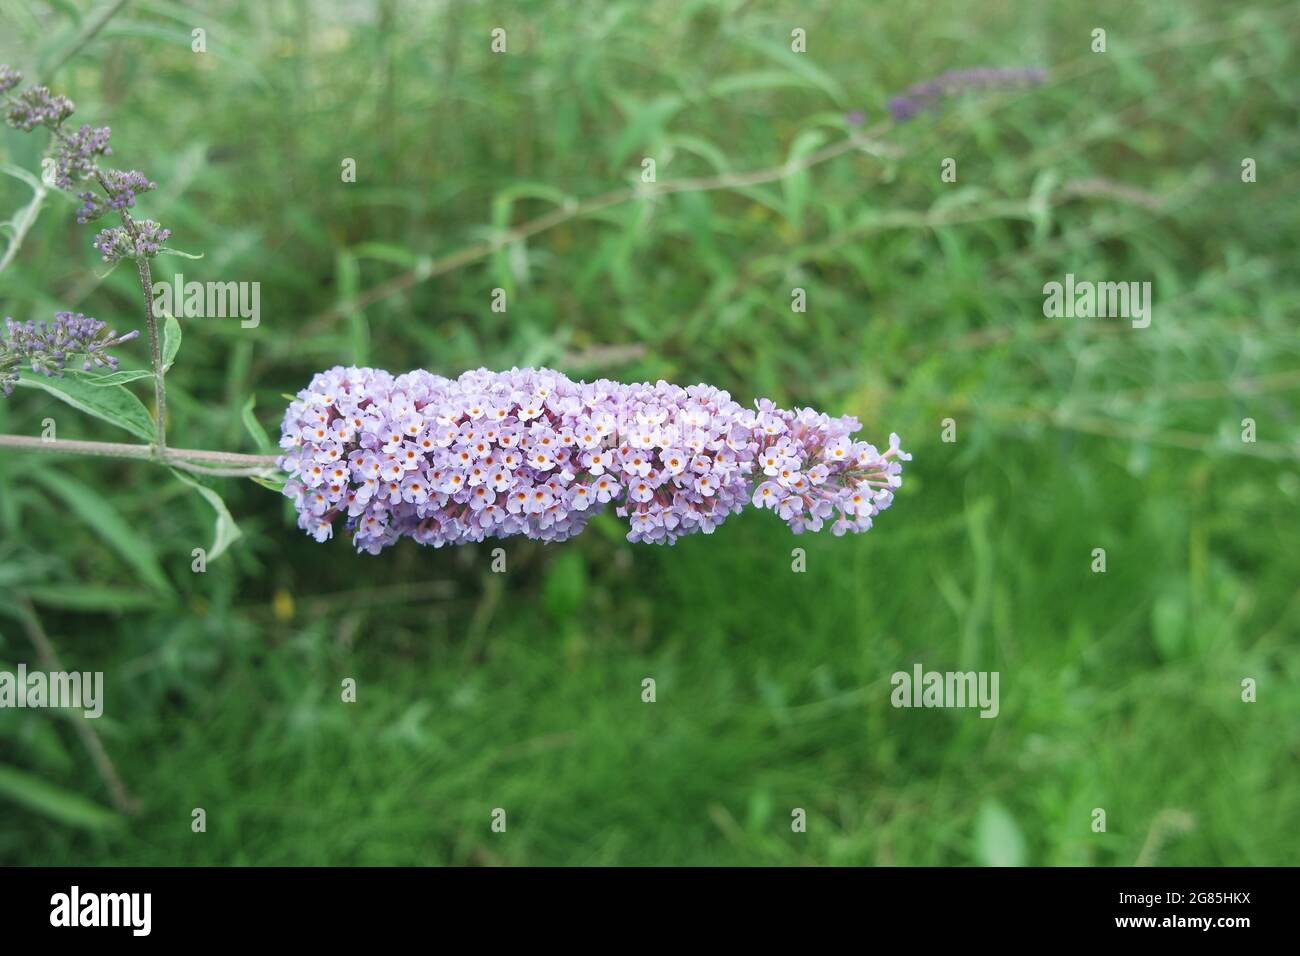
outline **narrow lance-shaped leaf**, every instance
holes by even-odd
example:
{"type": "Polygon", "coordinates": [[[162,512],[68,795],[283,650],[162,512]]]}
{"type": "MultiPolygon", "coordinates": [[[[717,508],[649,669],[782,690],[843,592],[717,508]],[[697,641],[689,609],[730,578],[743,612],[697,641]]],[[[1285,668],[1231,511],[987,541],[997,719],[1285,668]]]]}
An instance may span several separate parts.
{"type": "Polygon", "coordinates": [[[100,830],[120,825],[121,817],[80,795],[55,786],[38,777],[8,766],[0,765],[0,796],[22,805],[35,812],[63,824],[93,830],[100,830]]]}
{"type": "Polygon", "coordinates": [[[212,561],[219,557],[242,533],[233,519],[224,501],[218,493],[204,485],[191,476],[172,468],[172,473],[182,482],[194,488],[208,503],[216,513],[214,525],[214,540],[207,552],[207,560],[212,561]]]}
{"type": "Polygon", "coordinates": [[[25,387],[41,389],[79,410],[123,429],[146,441],[152,441],[154,437],[154,422],[145,407],[136,396],[121,385],[103,387],[92,385],[81,379],[72,377],[58,378],[48,377],[22,369],[17,385],[25,387]]]}
{"type": "Polygon", "coordinates": [[[164,371],[169,370],[173,364],[180,347],[182,338],[181,326],[175,317],[170,312],[164,312],[165,319],[163,331],[162,354],[162,362],[164,371]]]}
{"type": "Polygon", "coordinates": [[[276,448],[257,419],[255,413],[255,395],[250,395],[241,411],[241,419],[246,429],[252,438],[258,450],[265,453],[274,453],[276,448]]]}
{"type": "Polygon", "coordinates": [[[152,377],[152,370],[146,369],[137,369],[135,370],[123,370],[102,374],[74,370],[72,374],[79,381],[97,388],[104,388],[152,377]]]}

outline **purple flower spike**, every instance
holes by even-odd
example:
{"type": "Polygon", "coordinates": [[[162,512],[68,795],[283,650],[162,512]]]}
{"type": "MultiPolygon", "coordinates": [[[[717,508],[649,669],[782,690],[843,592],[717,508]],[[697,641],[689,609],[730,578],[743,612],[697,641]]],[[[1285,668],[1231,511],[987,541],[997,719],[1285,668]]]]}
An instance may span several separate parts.
{"type": "Polygon", "coordinates": [[[924,110],[937,106],[944,98],[964,91],[1004,89],[1038,85],[1046,80],[1047,71],[1042,68],[980,68],[952,71],[911,87],[889,101],[889,111],[895,122],[902,123],[912,119],[924,110]]]}
{"type": "Polygon", "coordinates": [[[6,115],[6,119],[10,126],[26,131],[30,131],[39,125],[57,127],[74,112],[74,104],[64,95],[52,95],[46,86],[32,86],[11,99],[6,115]]]}
{"type": "Polygon", "coordinates": [[[133,207],[138,194],[155,189],[156,185],[142,173],[134,170],[128,171],[109,169],[103,172],[103,183],[108,198],[102,197],[91,191],[79,193],[78,196],[84,203],[77,211],[76,216],[78,223],[83,224],[95,220],[107,212],[118,211],[133,207]]]}
{"type": "Polygon", "coordinates": [[[138,330],[120,336],[103,322],[80,313],[56,312],[54,322],[33,322],[19,323],[10,318],[5,318],[5,335],[0,338],[0,387],[8,397],[17,381],[18,365],[28,365],[34,372],[48,376],[62,376],[70,357],[76,353],[84,356],[83,369],[88,371],[96,367],[116,370],[119,361],[106,350],[138,337],[138,330]]]}
{"type": "Polygon", "coordinates": [[[19,84],[22,80],[22,73],[17,70],[13,69],[6,64],[0,64],[0,94],[7,93],[19,84]]]}
{"type": "Polygon", "coordinates": [[[630,522],[629,541],[672,544],[683,534],[708,533],[748,504],[773,508],[795,533],[820,530],[828,521],[834,534],[866,531],[901,483],[901,461],[910,459],[893,435],[885,452],[851,437],[861,426],[851,417],[832,418],[809,409],[783,410],[762,399],[752,411],[734,402],[727,392],[705,385],[683,388],[667,383],[575,382],[549,369],[474,370],[452,381],[419,369],[396,377],[382,370],[338,367],[317,375],[288,408],[282,426],[280,466],[290,474],[284,490],[299,512],[299,526],[320,541],[329,539],[341,515],[357,549],[374,554],[405,536],[437,547],[517,534],[546,541],[562,541],[582,531],[590,517],[613,503],[614,513],[630,522]]]}
{"type": "Polygon", "coordinates": [[[74,183],[88,177],[96,167],[96,157],[113,153],[109,145],[110,127],[95,128],[84,123],[78,130],[55,142],[52,153],[55,161],[54,183],[58,188],[70,190],[74,183]]]}
{"type": "Polygon", "coordinates": [[[105,262],[115,262],[125,259],[154,258],[159,252],[163,243],[171,236],[171,231],[152,220],[139,220],[134,223],[137,238],[133,240],[128,230],[122,226],[102,230],[93,242],[94,248],[98,251],[105,262]]]}

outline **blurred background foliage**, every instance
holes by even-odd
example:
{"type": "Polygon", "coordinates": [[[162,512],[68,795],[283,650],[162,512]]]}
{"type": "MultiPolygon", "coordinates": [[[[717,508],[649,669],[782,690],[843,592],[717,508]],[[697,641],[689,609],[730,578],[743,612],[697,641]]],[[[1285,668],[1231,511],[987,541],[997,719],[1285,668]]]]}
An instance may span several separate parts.
{"type": "MultiPolygon", "coordinates": [[[[160,186],[140,204],[201,260],[157,259],[161,278],[261,282],[262,324],[190,319],[169,389],[171,442],[186,447],[257,452],[240,416],[251,396],[267,431],[313,372],[342,362],[439,371],[547,364],[577,376],[715,383],[746,403],[758,396],[859,416],[873,441],[896,429],[915,456],[897,504],[860,538],[792,537],[771,514],[748,514],[668,550],[627,544],[611,518],[561,547],[509,540],[507,574],[490,572],[492,546],[435,551],[406,542],[376,558],[306,539],[283,499],[249,481],[214,479],[244,535],[202,575],[191,572],[191,549],[210,544],[212,511],[195,492],[149,464],[0,453],[0,669],[40,665],[33,638],[45,633],[67,669],[105,671],[106,715],[94,723],[53,712],[0,710],[0,860],[6,863],[307,864],[1273,864],[1295,862],[1300,804],[1298,362],[1297,193],[1300,10],[1289,2],[899,3],[672,0],[661,2],[20,2],[0,0],[0,57],[75,99],[79,120],[113,126],[115,163],[144,169],[160,186]],[[659,183],[779,167],[856,134],[863,148],[767,183],[630,199],[507,244],[502,230],[639,181],[643,157],[655,158],[659,183]],[[903,125],[888,122],[890,95],[948,69],[988,65],[1045,65],[1052,78],[1039,89],[960,97],[903,125]],[[912,667],[1000,671],[1001,716],[891,708],[889,675],[912,667]],[[1043,318],[1042,285],[1065,276],[1154,283],[1154,322],[1043,318]],[[84,724],[90,723],[138,810],[121,813],[84,724]],[[500,248],[419,282],[434,261],[494,240],[500,248]],[[489,832],[494,807],[508,810],[507,834],[489,832]],[[958,159],[957,183],[940,182],[943,158],[958,159]],[[1241,182],[1242,158],[1258,162],[1258,183],[1241,182]],[[807,573],[791,572],[793,547],[807,549],[807,573]],[[1093,548],[1107,549],[1107,573],[1091,573],[1093,548]],[[790,832],[795,807],[807,809],[807,834],[790,832]],[[1107,53],[1089,51],[1095,27],[1107,29],[1107,53]],[[507,54],[489,52],[496,27],[507,30],[507,54]],[[1240,701],[1245,677],[1258,681],[1258,703],[1240,701]],[[340,702],[345,677],[358,681],[357,703],[340,702]],[[207,833],[190,832],[193,808],[207,811],[207,833]],[[657,680],[657,703],[641,702],[643,678],[657,680]],[[807,53],[791,52],[792,29],[807,31],[807,53]],[[793,288],[807,290],[807,313],[791,311],[793,288]],[[506,289],[508,311],[491,311],[492,289],[506,289]],[[207,53],[192,53],[192,29],[205,29],[207,53]]],[[[140,325],[132,271],[103,272],[70,202],[54,195],[0,283],[0,312],[23,320],[74,307],[127,329],[140,325]]],[[[36,391],[0,403],[0,432],[34,435],[53,416],[61,438],[132,440],[36,391]]],[[[0,161],[37,171],[44,138],[3,131],[0,161]]],[[[30,198],[20,180],[0,184],[4,218],[30,198]]]]}

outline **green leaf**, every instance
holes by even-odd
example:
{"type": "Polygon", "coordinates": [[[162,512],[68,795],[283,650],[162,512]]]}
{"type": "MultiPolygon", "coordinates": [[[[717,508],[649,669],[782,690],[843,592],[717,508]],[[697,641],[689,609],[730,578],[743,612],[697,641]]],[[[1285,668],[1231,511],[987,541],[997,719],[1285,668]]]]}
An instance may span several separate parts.
{"type": "MultiPolygon", "coordinates": [[[[792,74],[796,74],[822,90],[833,100],[840,109],[847,109],[850,101],[844,90],[830,73],[814,65],[810,57],[793,52],[785,43],[773,43],[757,37],[747,38],[742,36],[739,41],[765,56],[792,74]]],[[[760,86],[759,80],[751,79],[746,84],[753,86],[760,86]]],[[[765,79],[761,85],[767,85],[765,79]]]]}
{"type": "Polygon", "coordinates": [[[573,200],[561,190],[547,184],[532,182],[523,182],[511,185],[497,192],[493,197],[491,206],[493,227],[503,230],[510,228],[513,207],[516,202],[522,199],[531,199],[540,200],[562,206],[573,200]]]}
{"type": "Polygon", "coordinates": [[[0,795],[29,809],[66,825],[94,830],[100,830],[117,826],[122,822],[119,815],[79,795],[55,786],[37,777],[10,767],[0,765],[0,795]]]}
{"type": "Polygon", "coordinates": [[[206,560],[211,561],[219,557],[242,533],[233,519],[224,501],[218,493],[204,485],[190,475],[172,468],[172,473],[182,482],[196,489],[199,493],[211,506],[216,513],[216,519],[214,525],[214,540],[207,552],[206,560]]]}
{"type": "Polygon", "coordinates": [[[146,441],[152,441],[155,436],[154,423],[144,406],[135,395],[122,386],[96,387],[76,378],[50,378],[22,369],[17,385],[41,389],[81,411],[117,426],[146,441]]]}
{"type": "Polygon", "coordinates": [[[114,273],[122,262],[128,260],[117,260],[108,265],[101,272],[99,266],[92,270],[98,280],[102,282],[114,273]]]}
{"type": "Polygon", "coordinates": [[[267,453],[274,453],[277,449],[271,442],[266,432],[257,420],[254,412],[255,406],[255,395],[251,394],[241,410],[241,417],[246,429],[254,441],[256,447],[261,451],[267,453]]]}
{"type": "Polygon", "coordinates": [[[32,189],[34,193],[38,193],[43,192],[44,188],[42,184],[34,174],[24,168],[8,164],[0,164],[0,173],[22,181],[32,189]]]}
{"type": "Polygon", "coordinates": [[[706,95],[713,97],[725,97],[739,92],[762,91],[787,88],[817,88],[818,84],[809,78],[796,75],[791,72],[775,70],[758,70],[749,72],[729,75],[710,83],[706,90],[706,95]]]}
{"type": "Polygon", "coordinates": [[[100,388],[123,384],[142,379],[152,377],[152,371],[147,369],[139,370],[124,370],[103,374],[89,373],[77,370],[73,372],[75,378],[89,385],[100,388]]]}
{"type": "Polygon", "coordinates": [[[419,257],[416,253],[401,246],[388,243],[376,242],[365,242],[351,247],[350,252],[357,259],[368,259],[382,261],[407,269],[413,269],[417,267],[419,257]]]}
{"type": "Polygon", "coordinates": [[[253,482],[275,492],[282,492],[289,476],[282,474],[271,477],[259,475],[253,475],[249,476],[253,482]]]}
{"type": "Polygon", "coordinates": [[[106,499],[90,486],[81,483],[62,472],[56,474],[34,470],[34,475],[40,484],[67,505],[68,509],[93,529],[133,568],[145,584],[160,593],[172,594],[172,587],[158,562],[149,536],[131,526],[106,499]]]}
{"type": "Polygon", "coordinates": [[[191,260],[198,260],[204,258],[204,254],[192,254],[176,249],[164,247],[158,250],[158,255],[169,255],[176,256],[191,260]]]}
{"type": "Polygon", "coordinates": [[[1167,661],[1175,660],[1185,652],[1187,644],[1187,604],[1178,587],[1172,586],[1162,591],[1154,601],[1151,612],[1151,629],[1155,646],[1161,658],[1167,661]]]}
{"type": "Polygon", "coordinates": [[[110,586],[74,583],[70,584],[52,584],[26,587],[24,591],[34,604],[54,607],[60,610],[108,612],[139,610],[157,606],[157,596],[145,591],[110,586]]]}
{"type": "MultiPolygon", "coordinates": [[[[803,213],[810,190],[810,173],[805,169],[791,174],[783,180],[783,189],[787,206],[787,216],[795,229],[802,229],[803,213]]],[[[802,132],[795,138],[787,157],[787,165],[793,165],[803,160],[822,146],[826,140],[826,135],[822,130],[810,129],[802,132]]]]}
{"type": "MultiPolygon", "coordinates": [[[[29,770],[36,773],[47,772],[56,777],[75,778],[78,763],[60,736],[59,721],[49,719],[50,714],[37,711],[16,716],[12,721],[0,721],[0,734],[19,746],[16,751],[30,756],[29,770]]],[[[86,719],[79,711],[56,711],[57,716],[65,721],[86,719]]],[[[0,662],[0,669],[12,672],[15,668],[10,662],[0,662]]]]}
{"type": "Polygon", "coordinates": [[[620,166],[639,149],[649,150],[662,140],[671,121],[687,105],[684,98],[674,94],[662,94],[647,100],[641,100],[620,91],[614,91],[612,95],[626,119],[626,124],[618,137],[610,142],[607,153],[610,165],[620,166]]]}
{"type": "MultiPolygon", "coordinates": [[[[348,250],[341,250],[336,254],[335,269],[335,277],[341,305],[352,302],[361,292],[361,278],[359,262],[348,250]]],[[[370,330],[368,321],[363,311],[355,308],[348,308],[346,312],[353,360],[359,365],[365,365],[368,361],[370,330]]]]}
{"type": "Polygon", "coordinates": [[[163,333],[162,352],[162,360],[164,372],[170,369],[180,348],[182,337],[182,330],[176,318],[170,312],[164,312],[165,317],[163,333]]]}
{"type": "Polygon", "coordinates": [[[38,179],[26,170],[16,166],[0,165],[0,171],[27,184],[32,191],[32,197],[29,203],[16,211],[11,218],[0,224],[0,228],[8,232],[10,237],[2,258],[12,265],[14,254],[35,222],[40,213],[47,190],[38,179]]]}
{"type": "Polygon", "coordinates": [[[1023,836],[1013,817],[1000,803],[989,799],[980,808],[976,826],[976,856],[981,865],[998,867],[1021,866],[1025,864],[1025,846],[1023,836]]]}

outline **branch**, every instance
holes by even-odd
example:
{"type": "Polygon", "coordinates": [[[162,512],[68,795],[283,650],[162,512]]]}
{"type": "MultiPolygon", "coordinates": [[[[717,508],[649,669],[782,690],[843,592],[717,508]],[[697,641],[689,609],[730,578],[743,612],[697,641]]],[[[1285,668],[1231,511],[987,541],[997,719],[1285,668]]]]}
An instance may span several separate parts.
{"type": "MultiPolygon", "coordinates": [[[[140,807],[139,801],[132,797],[118,773],[99,736],[87,720],[73,720],[72,723],[92,759],[97,771],[109,790],[113,803],[120,812],[129,815],[138,814],[140,807]]],[[[29,600],[24,595],[18,598],[20,615],[29,638],[37,650],[39,659],[48,670],[59,672],[65,671],[55,650],[29,600]]]]}
{"type": "Polygon", "coordinates": [[[125,6],[126,0],[113,0],[101,13],[98,17],[87,25],[71,45],[51,64],[42,70],[47,76],[52,75],[60,68],[85,48],[102,30],[115,15],[125,6]]]}
{"type": "Polygon", "coordinates": [[[0,435],[0,446],[47,453],[115,458],[131,460],[154,460],[186,471],[232,477],[254,477],[278,470],[277,456],[188,449],[166,448],[159,451],[156,446],[91,441],[35,438],[30,436],[0,435]]]}

